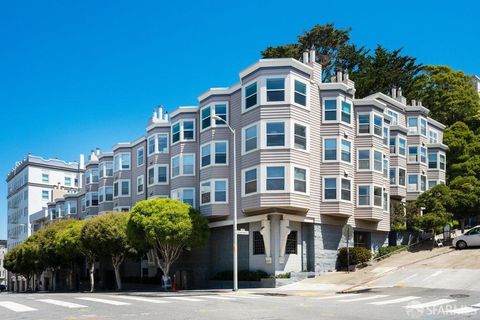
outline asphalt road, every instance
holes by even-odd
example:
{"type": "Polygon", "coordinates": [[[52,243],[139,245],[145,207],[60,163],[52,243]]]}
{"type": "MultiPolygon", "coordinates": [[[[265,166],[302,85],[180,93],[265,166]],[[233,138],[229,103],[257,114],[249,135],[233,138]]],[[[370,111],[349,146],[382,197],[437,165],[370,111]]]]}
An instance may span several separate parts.
{"type": "Polygon", "coordinates": [[[468,319],[480,319],[480,292],[443,290],[423,288],[397,288],[380,289],[350,294],[308,294],[286,295],[278,293],[270,294],[257,291],[241,291],[235,294],[227,291],[215,292],[153,293],[48,293],[20,294],[6,293],[0,294],[0,319],[34,319],[38,320],[77,319],[163,319],[206,319],[210,320],[241,319],[260,319],[264,320],[283,319],[305,320],[318,319],[468,319]]]}

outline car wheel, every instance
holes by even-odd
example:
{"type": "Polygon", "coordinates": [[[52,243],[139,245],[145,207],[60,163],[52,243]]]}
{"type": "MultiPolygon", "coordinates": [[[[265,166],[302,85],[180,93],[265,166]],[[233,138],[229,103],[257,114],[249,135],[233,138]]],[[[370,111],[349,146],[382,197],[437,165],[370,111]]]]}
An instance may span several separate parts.
{"type": "Polygon", "coordinates": [[[456,245],[457,249],[461,249],[459,250],[467,248],[467,243],[464,241],[458,241],[456,245]]]}

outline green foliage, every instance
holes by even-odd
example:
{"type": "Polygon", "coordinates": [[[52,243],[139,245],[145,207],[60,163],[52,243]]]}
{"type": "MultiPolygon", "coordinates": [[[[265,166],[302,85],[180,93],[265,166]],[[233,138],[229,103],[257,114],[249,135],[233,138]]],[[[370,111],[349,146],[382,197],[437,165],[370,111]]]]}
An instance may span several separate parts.
{"type": "Polygon", "coordinates": [[[406,230],[416,232],[420,231],[420,230],[417,224],[416,217],[416,216],[420,214],[421,212],[420,208],[418,208],[415,201],[408,201],[405,207],[406,215],[406,230]]]}
{"type": "Polygon", "coordinates": [[[146,247],[154,248],[158,258],[157,262],[164,273],[168,275],[171,264],[177,260],[184,247],[195,247],[204,245],[208,239],[209,233],[208,223],[199,211],[184,203],[179,201],[166,198],[156,198],[158,199],[145,200],[138,203],[133,207],[127,227],[127,234],[132,243],[146,247]]]}
{"type": "Polygon", "coordinates": [[[407,247],[406,245],[400,245],[398,246],[390,246],[380,247],[378,253],[376,257],[379,258],[383,257],[392,253],[393,252],[399,252],[403,249],[407,247]]]}
{"type": "MultiPolygon", "coordinates": [[[[366,248],[362,247],[350,247],[349,250],[350,261],[350,265],[356,265],[368,262],[372,258],[372,254],[370,250],[366,248]]],[[[341,269],[347,268],[347,248],[345,247],[338,250],[337,262],[337,266],[341,269]]]]}
{"type": "Polygon", "coordinates": [[[452,210],[456,219],[459,219],[462,223],[462,230],[463,228],[465,219],[478,215],[478,209],[480,206],[480,181],[474,176],[458,176],[450,182],[449,186],[451,190],[451,193],[455,203],[452,210]]]}
{"type": "Polygon", "coordinates": [[[56,234],[55,243],[55,247],[61,257],[66,261],[72,263],[78,260],[83,255],[81,242],[80,237],[81,231],[86,220],[70,220],[70,223],[61,230],[56,234]]]}
{"type": "Polygon", "coordinates": [[[413,217],[413,222],[416,226],[418,228],[427,232],[431,232],[434,234],[439,231],[441,231],[446,224],[452,223],[453,219],[453,215],[451,211],[455,206],[455,200],[449,187],[442,184],[434,187],[422,193],[416,200],[416,206],[423,209],[423,214],[419,214],[413,217]]]}
{"type": "Polygon", "coordinates": [[[478,123],[480,112],[480,98],[473,86],[471,77],[465,74],[461,71],[455,71],[447,66],[425,66],[423,70],[422,74],[417,77],[410,93],[411,96],[423,101],[426,106],[430,109],[430,116],[448,126],[453,124],[458,121],[463,121],[470,125],[478,123]]]}
{"type": "Polygon", "coordinates": [[[287,279],[291,278],[291,272],[288,272],[286,273],[274,275],[272,277],[276,279],[287,279]]]}
{"type": "Polygon", "coordinates": [[[402,203],[398,202],[398,203],[393,204],[391,208],[390,219],[390,227],[392,231],[405,231],[406,229],[406,209],[404,205],[402,203]]]}
{"type": "MultiPolygon", "coordinates": [[[[262,270],[251,271],[247,270],[240,270],[238,273],[238,280],[241,281],[259,281],[263,278],[269,278],[269,274],[262,270]]],[[[223,271],[216,274],[212,279],[212,280],[216,280],[225,281],[233,280],[233,271],[229,270],[230,271],[223,271]]]]}

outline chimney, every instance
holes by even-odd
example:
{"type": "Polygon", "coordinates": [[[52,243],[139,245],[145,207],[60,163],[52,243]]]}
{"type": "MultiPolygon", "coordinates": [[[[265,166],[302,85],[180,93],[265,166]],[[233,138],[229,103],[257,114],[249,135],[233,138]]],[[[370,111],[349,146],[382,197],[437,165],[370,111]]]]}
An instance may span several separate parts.
{"type": "Polygon", "coordinates": [[[344,72],[344,79],[343,79],[346,83],[349,79],[348,69],[345,69],[344,72]]]}
{"type": "Polygon", "coordinates": [[[163,107],[161,104],[158,109],[158,119],[161,120],[162,120],[163,116],[163,107]]]}
{"type": "Polygon", "coordinates": [[[156,109],[153,110],[152,118],[152,122],[155,123],[158,117],[158,114],[156,109]]]}
{"type": "Polygon", "coordinates": [[[97,146],[96,150],[96,154],[98,157],[101,153],[100,147],[99,149],[97,146]]]}
{"type": "Polygon", "coordinates": [[[93,148],[90,152],[90,154],[88,158],[89,161],[91,161],[95,154],[93,148]]]}
{"type": "Polygon", "coordinates": [[[416,106],[416,100],[414,99],[412,99],[411,104],[412,106],[416,106]]]}
{"type": "Polygon", "coordinates": [[[80,154],[79,159],[79,169],[83,169],[81,170],[85,169],[85,161],[84,154],[80,154]]]}
{"type": "Polygon", "coordinates": [[[309,55],[308,51],[304,51],[303,53],[303,57],[302,59],[303,63],[308,64],[309,62],[309,58],[308,60],[309,55]]]}
{"type": "Polygon", "coordinates": [[[316,52],[314,47],[312,47],[309,52],[309,63],[312,64],[316,62],[316,52]]]}
{"type": "Polygon", "coordinates": [[[168,111],[166,111],[163,118],[164,120],[164,121],[168,122],[169,120],[169,116],[168,111]]]}
{"type": "Polygon", "coordinates": [[[394,85],[391,90],[391,96],[392,98],[396,98],[397,96],[397,89],[394,85]]]}
{"type": "Polygon", "coordinates": [[[423,106],[421,101],[418,101],[417,104],[418,106],[422,107],[423,106]]]}
{"type": "Polygon", "coordinates": [[[402,93],[402,89],[400,86],[398,89],[397,95],[398,97],[402,97],[403,96],[402,93]]]}
{"type": "Polygon", "coordinates": [[[337,82],[342,82],[342,73],[339,69],[336,73],[337,82]]]}

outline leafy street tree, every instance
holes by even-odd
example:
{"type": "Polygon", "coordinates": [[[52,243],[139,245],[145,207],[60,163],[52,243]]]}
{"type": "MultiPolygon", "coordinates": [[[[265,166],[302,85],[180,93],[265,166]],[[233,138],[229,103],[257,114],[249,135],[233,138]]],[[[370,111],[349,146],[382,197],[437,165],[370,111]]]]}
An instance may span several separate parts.
{"type": "Polygon", "coordinates": [[[209,231],[207,220],[203,217],[199,211],[182,202],[166,198],[156,198],[158,199],[146,200],[137,203],[132,209],[127,228],[127,234],[132,243],[144,245],[154,249],[158,266],[162,271],[165,276],[169,276],[171,266],[179,257],[182,251],[186,247],[197,247],[205,244],[209,235],[209,231]]]}
{"type": "Polygon", "coordinates": [[[465,227],[465,220],[478,214],[478,209],[480,206],[480,182],[475,176],[458,176],[450,182],[449,186],[451,190],[451,194],[454,201],[453,213],[455,218],[459,220],[462,232],[463,234],[465,227]]]}
{"type": "Polygon", "coordinates": [[[95,281],[94,277],[95,271],[95,261],[99,256],[100,252],[97,242],[98,231],[97,228],[98,226],[95,222],[93,218],[89,220],[84,220],[84,223],[80,230],[76,229],[76,228],[72,230],[72,235],[78,238],[81,250],[83,254],[86,258],[89,270],[90,282],[90,292],[94,292],[95,288],[95,281]],[[79,234],[75,233],[79,230],[79,234]]]}
{"type": "Polygon", "coordinates": [[[394,231],[405,231],[406,229],[406,210],[405,206],[401,203],[395,203],[391,208],[390,222],[391,230],[394,231]]]}
{"type": "Polygon", "coordinates": [[[431,112],[430,116],[436,120],[448,126],[453,124],[458,121],[462,121],[472,125],[478,125],[480,113],[480,98],[473,86],[471,77],[465,74],[461,71],[455,71],[447,66],[425,66],[423,70],[422,74],[417,77],[410,93],[410,95],[424,102],[431,112]]]}

